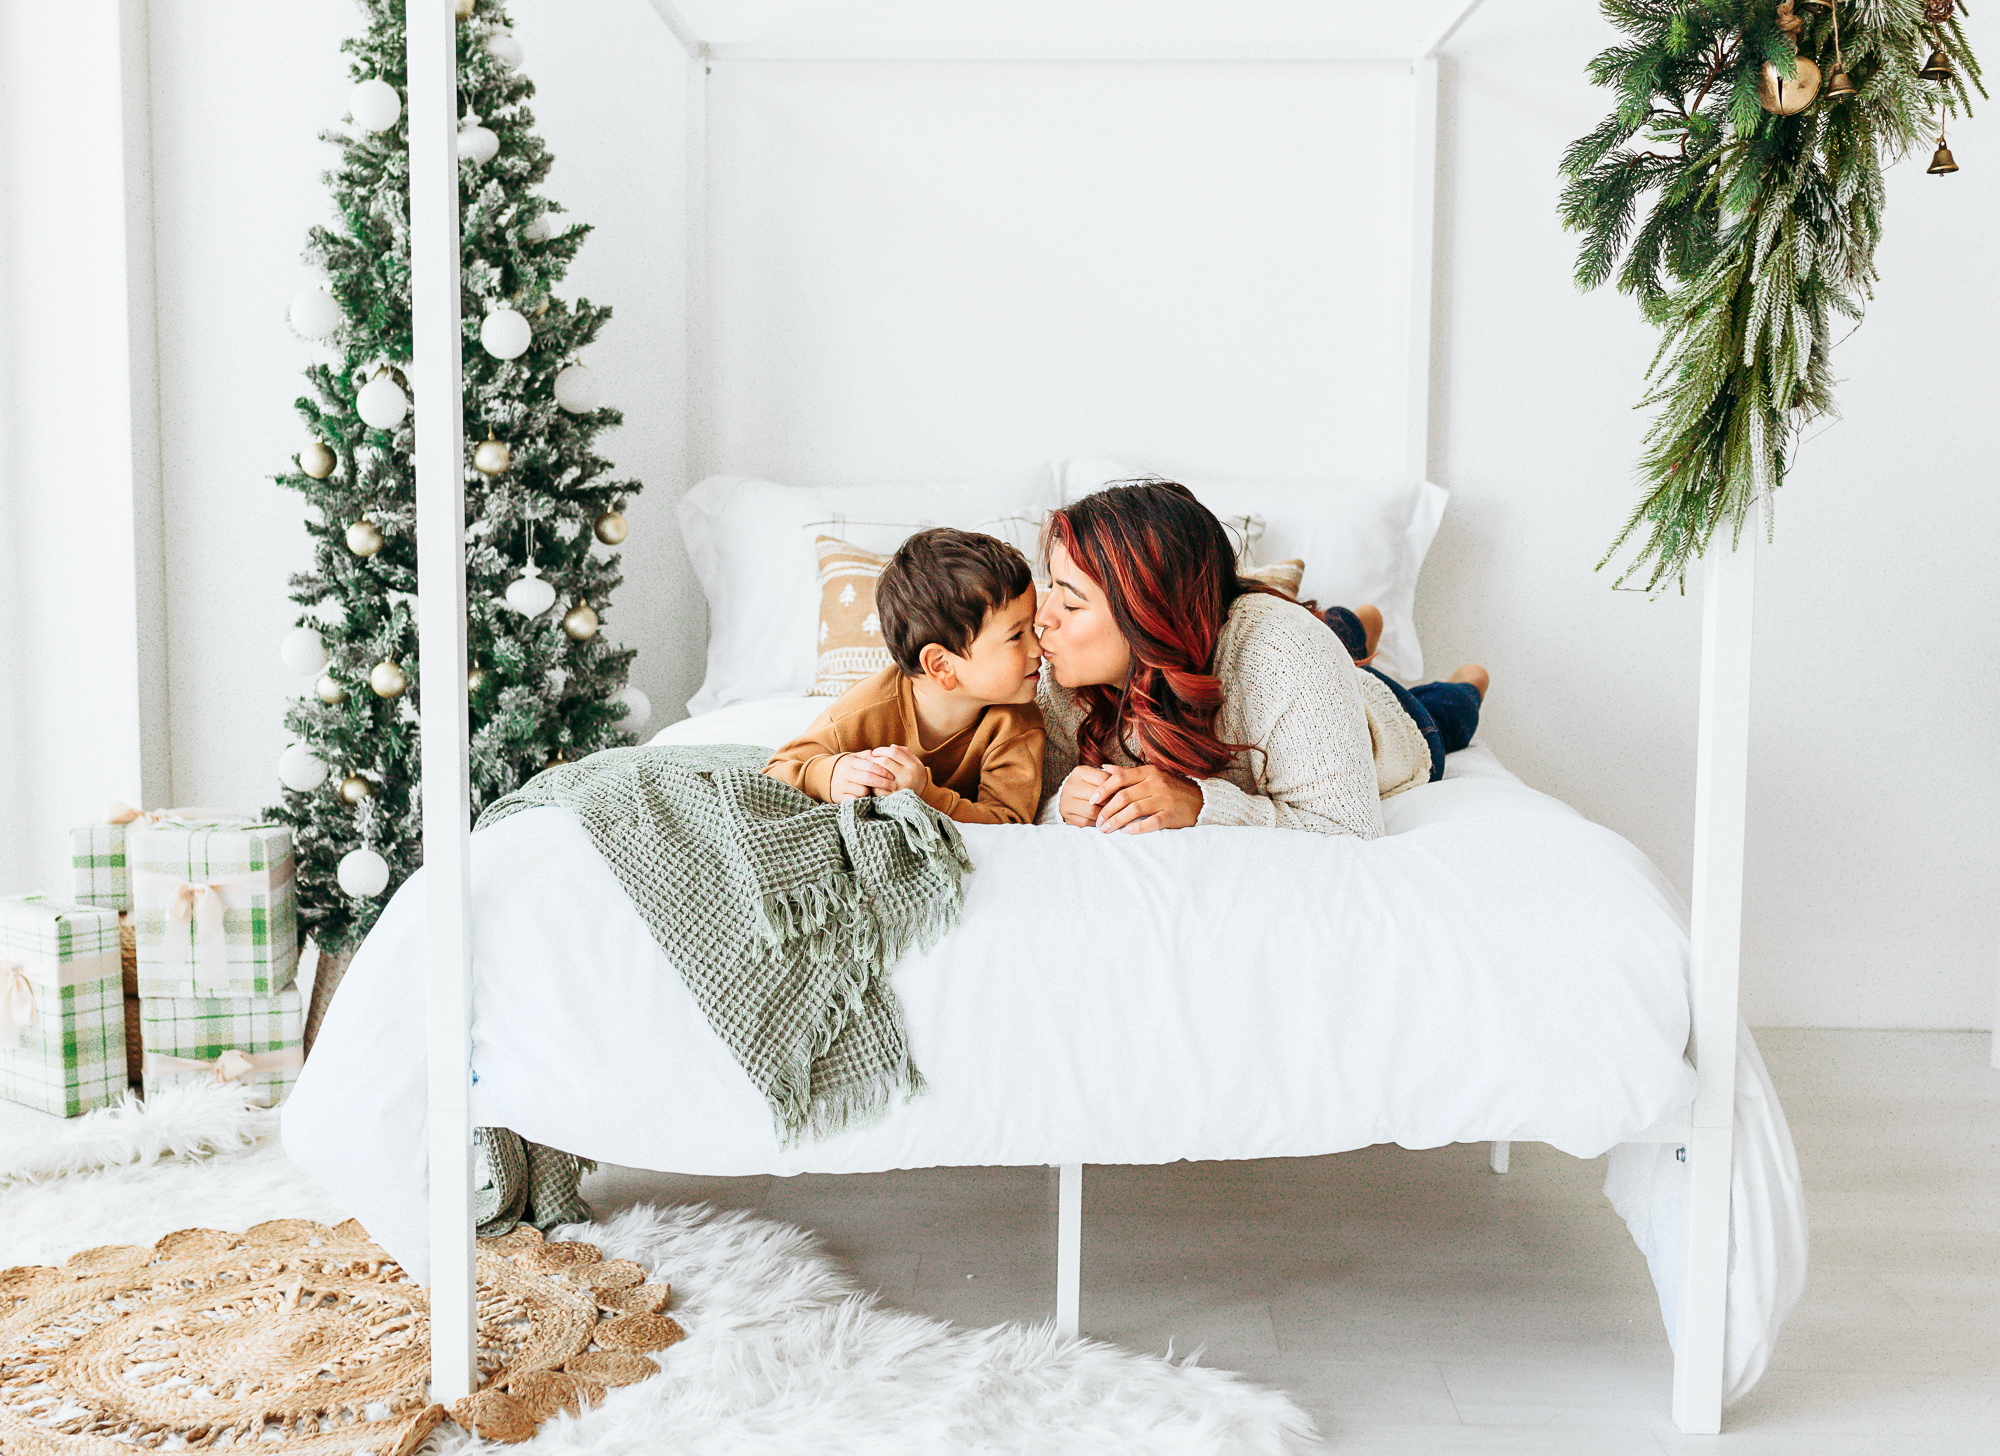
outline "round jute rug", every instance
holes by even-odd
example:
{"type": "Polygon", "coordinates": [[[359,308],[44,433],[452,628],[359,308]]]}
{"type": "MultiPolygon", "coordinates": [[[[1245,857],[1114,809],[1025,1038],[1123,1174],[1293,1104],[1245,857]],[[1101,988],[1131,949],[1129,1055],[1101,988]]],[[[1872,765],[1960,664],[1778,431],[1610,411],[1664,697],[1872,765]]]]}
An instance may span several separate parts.
{"type": "Polygon", "coordinates": [[[643,1351],[664,1349],[683,1337],[679,1325],[662,1313],[671,1292],[631,1260],[606,1260],[592,1244],[544,1241],[532,1228],[480,1243],[477,1259],[479,1392],[448,1410],[428,1400],[428,1295],[352,1220],[333,1227],[303,1219],[279,1219],[234,1234],[199,1228],[168,1234],[152,1245],[110,1245],[81,1251],[58,1267],[26,1266],[0,1270],[0,1450],[32,1456],[131,1456],[134,1447],[255,1448],[272,1456],[406,1456],[445,1418],[491,1440],[525,1441],[548,1415],[594,1405],[608,1387],[639,1381],[659,1368],[643,1351]]]}

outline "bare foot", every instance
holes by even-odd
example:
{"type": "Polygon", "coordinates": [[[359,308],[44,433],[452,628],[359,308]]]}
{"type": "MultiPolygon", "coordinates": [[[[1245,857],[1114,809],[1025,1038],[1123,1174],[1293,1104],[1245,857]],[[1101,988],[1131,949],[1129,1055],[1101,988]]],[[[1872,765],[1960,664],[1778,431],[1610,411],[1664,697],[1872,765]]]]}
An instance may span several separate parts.
{"type": "Polygon", "coordinates": [[[1448,681],[1469,683],[1474,686],[1482,701],[1487,693],[1490,683],[1489,673],[1482,666],[1475,664],[1460,665],[1450,676],[1448,681]]]}
{"type": "Polygon", "coordinates": [[[1376,654],[1384,622],[1383,616],[1379,608],[1371,604],[1364,604],[1352,609],[1364,628],[1366,652],[1359,661],[1363,664],[1369,663],[1376,654]]]}

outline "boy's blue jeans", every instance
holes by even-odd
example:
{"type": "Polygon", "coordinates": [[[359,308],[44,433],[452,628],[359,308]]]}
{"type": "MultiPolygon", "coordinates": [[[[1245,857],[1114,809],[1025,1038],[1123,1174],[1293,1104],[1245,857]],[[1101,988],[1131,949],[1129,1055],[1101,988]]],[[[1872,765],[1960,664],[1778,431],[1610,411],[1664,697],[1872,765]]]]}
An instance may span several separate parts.
{"type": "MultiPolygon", "coordinates": [[[[1389,687],[1401,705],[1423,733],[1430,748],[1432,763],[1430,782],[1442,779],[1446,755],[1466,747],[1477,730],[1481,700],[1478,691],[1470,683],[1430,682],[1409,689],[1372,667],[1362,664],[1362,670],[1370,672],[1389,687]]],[[[1357,616],[1347,608],[1336,606],[1325,610],[1323,618],[1359,665],[1359,659],[1366,654],[1366,632],[1357,616]]]]}

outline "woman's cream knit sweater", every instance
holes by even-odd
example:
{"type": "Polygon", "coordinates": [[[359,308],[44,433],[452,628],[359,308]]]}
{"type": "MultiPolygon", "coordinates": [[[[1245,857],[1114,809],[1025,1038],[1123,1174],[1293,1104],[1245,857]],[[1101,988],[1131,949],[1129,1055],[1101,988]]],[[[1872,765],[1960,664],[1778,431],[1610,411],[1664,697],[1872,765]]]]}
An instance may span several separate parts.
{"type": "MultiPolygon", "coordinates": [[[[1214,668],[1225,697],[1215,725],[1218,738],[1262,750],[1236,754],[1219,777],[1197,780],[1205,801],[1197,824],[1277,826],[1374,839],[1385,832],[1379,799],[1428,780],[1431,762],[1428,742],[1383,682],[1356,668],[1336,635],[1306,609],[1270,594],[1250,593],[1237,598],[1218,640],[1214,668]]],[[[1047,732],[1039,823],[1060,823],[1058,800],[1062,783],[1077,765],[1077,730],[1082,714],[1074,693],[1057,685],[1045,668],[1038,696],[1047,732]]],[[[1136,767],[1129,740],[1113,762],[1136,767]]]]}

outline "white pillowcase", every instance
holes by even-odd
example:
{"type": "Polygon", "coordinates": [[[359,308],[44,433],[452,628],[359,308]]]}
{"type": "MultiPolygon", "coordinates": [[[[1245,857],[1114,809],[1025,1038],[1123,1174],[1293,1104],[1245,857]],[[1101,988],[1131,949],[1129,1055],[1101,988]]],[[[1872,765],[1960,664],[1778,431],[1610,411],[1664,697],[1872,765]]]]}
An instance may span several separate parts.
{"type": "MultiPolygon", "coordinates": [[[[1372,603],[1383,611],[1384,625],[1374,666],[1408,685],[1421,680],[1424,661],[1412,614],[1418,576],[1448,500],[1448,491],[1430,482],[1347,483],[1327,479],[1266,484],[1208,481],[1173,475],[1219,517],[1262,517],[1263,533],[1252,543],[1255,564],[1301,557],[1306,566],[1300,595],[1326,606],[1372,603]]],[[[1065,505],[1111,481],[1159,473],[1104,459],[1071,459],[1062,466],[1062,500],[1065,505]]]]}
{"type": "Polygon", "coordinates": [[[709,603],[710,624],[706,679],[687,707],[691,715],[776,694],[807,694],[814,683],[819,597],[813,536],[829,534],[870,551],[889,553],[916,530],[940,524],[998,534],[994,518],[1011,515],[1033,518],[1059,502],[1057,465],[1045,461],[1028,470],[983,480],[946,484],[801,488],[748,477],[712,477],[699,483],[678,503],[677,514],[691,560],[709,603]]]}
{"type": "MultiPolygon", "coordinates": [[[[827,533],[871,551],[890,552],[916,530],[942,524],[1012,539],[1033,562],[1042,514],[1111,481],[1149,473],[1114,461],[1077,459],[1044,463],[1009,475],[960,483],[817,488],[793,487],[751,477],[711,477],[691,489],[676,508],[688,550],[710,608],[707,677],[688,705],[690,715],[776,695],[806,695],[814,684],[819,593],[813,536],[827,533]]],[[[1449,496],[1430,483],[1352,484],[1318,481],[1260,485],[1186,480],[1199,499],[1242,533],[1247,565],[1300,557],[1307,563],[1301,594],[1327,605],[1372,602],[1383,611],[1385,624],[1375,665],[1406,683],[1419,681],[1424,663],[1413,620],[1415,582],[1449,496]]]]}

